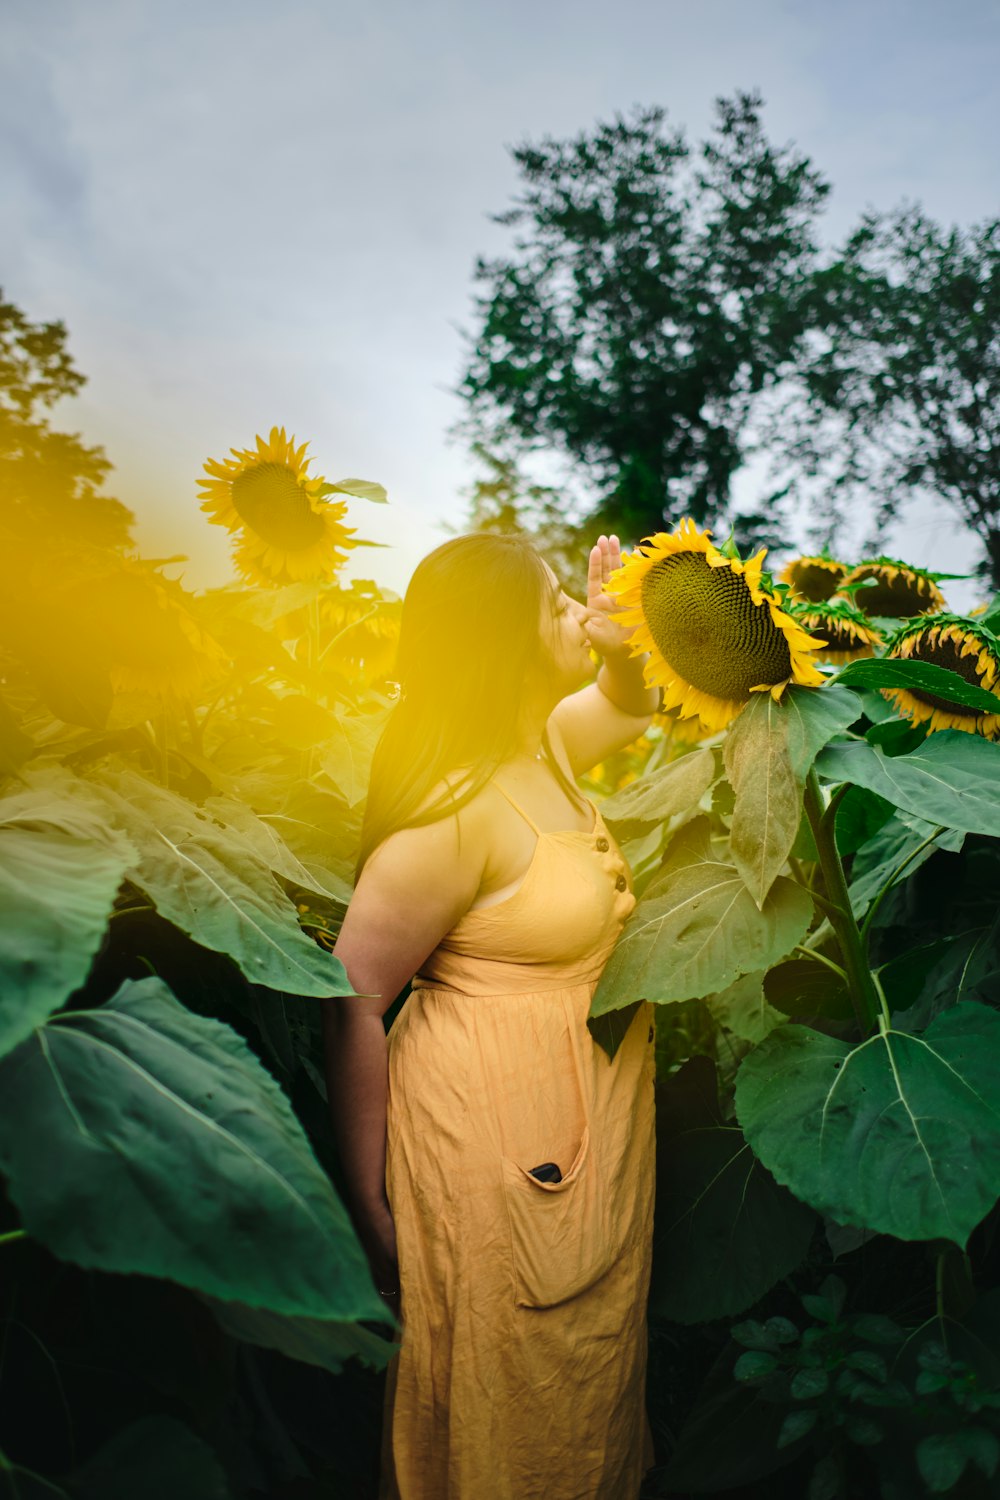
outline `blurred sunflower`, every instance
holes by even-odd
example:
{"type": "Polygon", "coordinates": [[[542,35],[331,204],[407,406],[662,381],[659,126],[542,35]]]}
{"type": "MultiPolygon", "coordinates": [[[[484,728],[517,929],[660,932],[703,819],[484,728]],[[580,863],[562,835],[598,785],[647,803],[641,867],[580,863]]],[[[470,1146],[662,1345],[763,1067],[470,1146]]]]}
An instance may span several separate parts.
{"type": "Polygon", "coordinates": [[[228,669],[230,658],[217,642],[203,630],[192,607],[196,603],[177,582],[166,579],[148,562],[123,556],[107,555],[84,569],[51,580],[51,616],[54,629],[74,632],[76,639],[86,641],[96,664],[106,667],[115,691],[144,693],[168,702],[193,697],[206,683],[228,669]]]}
{"type": "Polygon", "coordinates": [[[233,535],[233,561],[243,578],[266,585],[325,579],[346,560],[346,550],[356,545],[350,538],[356,529],[343,526],[347,502],[331,502],[323,497],[331,488],[322,477],[306,474],[311,460],[305,457],[307,442],[296,448],[294,436],[288,439],[284,428],[272,427],[267,443],[257,434],[256,449],[230,450],[234,458],[221,461],[209,459],[203,466],[209,478],[199,480],[201,505],[211,523],[226,526],[233,535]]]}
{"type": "Polygon", "coordinates": [[[643,540],[650,545],[637,548],[609,578],[605,590],[620,597],[621,611],[615,614],[622,626],[636,626],[630,638],[631,655],[650,651],[644,674],[648,685],[664,687],[663,709],[678,709],[682,720],[697,714],[708,731],[721,729],[740,712],[754,691],[770,691],[776,700],[790,681],[818,687],[824,680],[810,657],[825,642],[814,640],[782,609],[761,574],[766,548],[745,562],[719,551],[690,518],[684,518],[674,533],[659,533],[643,540]]]}
{"type": "Polygon", "coordinates": [[[833,596],[849,572],[847,565],[831,558],[825,554],[804,556],[790,560],[779,576],[779,582],[788,583],[795,598],[815,602],[822,602],[833,596]]]}
{"type": "Polygon", "coordinates": [[[934,613],[945,608],[945,600],[931,573],[896,559],[880,556],[862,562],[849,572],[841,586],[843,592],[870,579],[875,582],[857,590],[856,603],[867,615],[894,618],[907,618],[926,613],[934,613]]]}
{"type": "Polygon", "coordinates": [[[827,639],[827,645],[819,652],[818,659],[832,664],[843,665],[850,661],[872,655],[874,647],[881,643],[882,637],[863,613],[848,601],[836,599],[820,602],[796,602],[788,604],[788,611],[807,632],[815,632],[827,639]]]}
{"type": "MultiPolygon", "coordinates": [[[[954,671],[970,684],[995,693],[1000,674],[1000,643],[991,631],[968,618],[949,613],[913,619],[900,628],[889,642],[888,656],[934,664],[954,671]]],[[[919,689],[882,689],[883,696],[893,704],[901,714],[917,723],[928,722],[928,732],[952,728],[980,734],[989,739],[1000,739],[1000,714],[983,713],[974,708],[958,705],[919,689]]]]}

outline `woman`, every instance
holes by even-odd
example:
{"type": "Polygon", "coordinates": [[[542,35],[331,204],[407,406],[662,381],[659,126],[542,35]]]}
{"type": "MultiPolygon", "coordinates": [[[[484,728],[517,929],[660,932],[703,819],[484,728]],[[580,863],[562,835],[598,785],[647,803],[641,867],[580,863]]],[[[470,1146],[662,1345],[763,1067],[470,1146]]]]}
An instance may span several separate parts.
{"type": "Polygon", "coordinates": [[[594,804],[580,795],[573,778],[644,732],[657,705],[603,585],[621,560],[618,539],[602,537],[590,553],[587,605],[565,594],[547,563],[522,537],[476,534],[452,538],[418,564],[404,599],[398,661],[401,694],[374,756],[356,888],[335,949],[357,994],[324,1003],[329,1092],[353,1216],[381,1294],[401,1316],[401,1349],[388,1372],[382,1494],[388,1500],[631,1500],[652,1457],[644,1406],[645,1316],[651,1245],[654,1152],[650,1007],[641,1005],[613,1061],[593,1042],[585,1022],[597,980],[635,903],[628,866],[594,804]],[[385,1039],[382,1016],[410,980],[413,988],[385,1039]],[[593,673],[590,646],[604,658],[596,682],[577,690],[593,673]]]}

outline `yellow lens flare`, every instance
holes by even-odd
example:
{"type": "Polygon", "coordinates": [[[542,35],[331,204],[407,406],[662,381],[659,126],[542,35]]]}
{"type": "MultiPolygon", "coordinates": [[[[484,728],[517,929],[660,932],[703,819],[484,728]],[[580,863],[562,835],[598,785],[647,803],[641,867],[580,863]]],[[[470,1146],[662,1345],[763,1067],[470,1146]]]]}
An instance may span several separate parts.
{"type": "Polygon", "coordinates": [[[848,574],[848,565],[823,555],[811,555],[796,558],[790,561],[779,576],[779,582],[789,584],[793,596],[797,599],[814,602],[823,602],[832,597],[848,574]]]}
{"type": "Polygon", "coordinates": [[[621,608],[614,615],[623,626],[635,626],[630,642],[630,654],[650,653],[643,672],[647,684],[664,688],[663,709],[677,709],[682,720],[697,716],[708,733],[723,729],[742,709],[755,691],[769,691],[777,701],[790,681],[817,687],[825,680],[811,658],[825,642],[813,639],[782,608],[761,577],[766,548],[745,562],[724,554],[711,543],[711,530],[700,531],[691,518],[683,518],[675,532],[648,536],[611,576],[604,588],[618,597],[621,608]]]}
{"type": "Polygon", "coordinates": [[[863,613],[847,601],[834,599],[825,602],[793,603],[788,606],[790,613],[806,631],[826,637],[827,645],[818,653],[818,659],[833,665],[840,665],[872,655],[875,647],[881,644],[882,636],[863,613]]]}
{"type": "MultiPolygon", "coordinates": [[[[990,630],[966,617],[948,614],[917,618],[895,633],[889,644],[888,657],[930,663],[954,671],[970,684],[995,693],[1000,675],[1000,643],[990,630]]],[[[983,713],[977,709],[952,703],[933,694],[914,689],[882,689],[883,696],[894,705],[899,713],[917,723],[926,723],[930,732],[952,729],[975,733],[992,740],[1000,739],[1000,714],[983,713]]]]}
{"type": "Polygon", "coordinates": [[[857,590],[853,597],[857,606],[868,616],[895,618],[908,618],[940,611],[945,608],[945,599],[930,573],[896,559],[881,556],[863,561],[850,571],[841,586],[845,590],[854,584],[870,580],[875,582],[857,590]]]}
{"type": "Polygon", "coordinates": [[[244,579],[267,586],[326,579],[346,561],[347,550],[356,545],[351,539],[356,529],[342,525],[348,504],[323,498],[325,479],[308,474],[307,442],[295,447],[295,437],[287,437],[284,428],[272,427],[267,441],[257,434],[255,449],[230,449],[233,458],[221,461],[209,459],[203,466],[209,478],[199,480],[201,506],[212,524],[224,525],[231,533],[234,564],[244,579]]]}

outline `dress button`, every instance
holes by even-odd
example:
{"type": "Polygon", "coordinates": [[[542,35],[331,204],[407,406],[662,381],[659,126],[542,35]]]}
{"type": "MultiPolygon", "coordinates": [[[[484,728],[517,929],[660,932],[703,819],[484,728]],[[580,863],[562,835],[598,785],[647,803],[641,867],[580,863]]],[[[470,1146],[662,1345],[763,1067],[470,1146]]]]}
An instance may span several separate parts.
{"type": "Polygon", "coordinates": [[[616,889],[623,892],[627,887],[627,882],[626,877],[620,873],[616,880],[616,889]]]}
{"type": "Polygon", "coordinates": [[[596,845],[597,850],[604,852],[609,851],[609,841],[602,837],[597,840],[596,845]]]}

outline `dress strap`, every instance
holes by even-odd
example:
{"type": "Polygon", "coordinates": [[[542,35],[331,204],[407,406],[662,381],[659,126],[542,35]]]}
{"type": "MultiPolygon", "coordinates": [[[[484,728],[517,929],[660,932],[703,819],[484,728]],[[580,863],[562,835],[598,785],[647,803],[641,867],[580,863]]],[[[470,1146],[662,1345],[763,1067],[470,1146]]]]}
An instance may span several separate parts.
{"type": "Polygon", "coordinates": [[[494,780],[492,783],[497,790],[503,795],[510,804],[525,820],[530,826],[538,837],[542,837],[542,832],[523,808],[494,780]]]}

